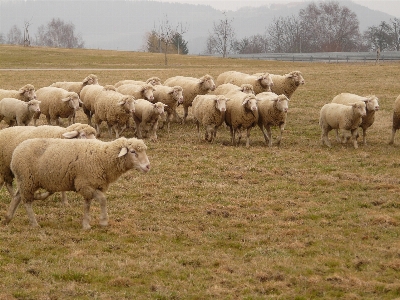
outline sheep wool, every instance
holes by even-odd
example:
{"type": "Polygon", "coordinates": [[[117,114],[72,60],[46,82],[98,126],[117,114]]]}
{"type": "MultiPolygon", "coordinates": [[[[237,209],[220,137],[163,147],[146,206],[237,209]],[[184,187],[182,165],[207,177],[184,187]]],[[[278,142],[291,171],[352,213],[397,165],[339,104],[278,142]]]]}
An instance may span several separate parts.
{"type": "Polygon", "coordinates": [[[37,98],[34,86],[31,84],[26,84],[25,86],[21,87],[18,91],[16,90],[8,90],[0,89],[0,100],[4,98],[14,98],[27,102],[31,100],[37,99],[37,98]]]}
{"type": "Polygon", "coordinates": [[[279,94],[283,94],[290,99],[293,94],[299,86],[305,84],[305,81],[300,71],[293,71],[287,74],[283,75],[270,74],[272,79],[273,83],[271,87],[271,91],[276,94],[281,95],[279,94]]]}
{"type": "Polygon", "coordinates": [[[182,87],[178,86],[173,86],[173,87],[161,85],[156,85],[154,93],[153,92],[154,98],[154,102],[160,102],[166,104],[164,109],[166,114],[165,120],[166,119],[168,134],[170,127],[170,123],[173,117],[177,118],[179,121],[179,117],[176,111],[177,106],[183,103],[183,91],[182,87]]]}
{"type": "Polygon", "coordinates": [[[154,99],[153,93],[155,89],[153,85],[149,84],[123,84],[116,88],[116,91],[120,93],[125,95],[129,95],[135,97],[135,99],[145,99],[152,102],[154,99]]]}
{"type": "Polygon", "coordinates": [[[66,82],[68,81],[60,82],[56,82],[49,86],[54,87],[62,88],[68,91],[77,93],[80,96],[81,91],[85,86],[90,85],[94,85],[98,84],[98,79],[96,75],[92,74],[91,74],[84,78],[82,82],[66,82]]]}
{"type": "Polygon", "coordinates": [[[83,111],[87,117],[89,126],[90,125],[92,125],[92,116],[93,116],[95,112],[94,107],[95,100],[98,94],[102,91],[104,87],[100,85],[96,84],[97,85],[87,85],[82,89],[80,94],[80,98],[82,102],[82,107],[83,111]]]}
{"type": "Polygon", "coordinates": [[[252,84],[254,93],[256,94],[267,91],[271,91],[271,86],[273,85],[273,81],[269,73],[260,73],[256,75],[253,75],[245,73],[234,71],[228,71],[220,74],[217,78],[217,86],[227,83],[231,83],[240,86],[243,84],[252,84]]]}
{"type": "Polygon", "coordinates": [[[115,88],[125,84],[140,84],[138,85],[145,84],[150,84],[154,86],[157,85],[161,85],[162,83],[161,79],[158,77],[151,77],[146,80],[147,81],[135,80],[122,80],[113,85],[115,86],[115,88]]]}
{"type": "Polygon", "coordinates": [[[400,94],[396,99],[394,103],[393,113],[392,120],[392,131],[391,138],[389,142],[389,144],[394,144],[394,140],[396,131],[400,128],[400,94]]]}
{"type": "Polygon", "coordinates": [[[223,83],[225,84],[218,85],[214,91],[210,92],[210,94],[219,95],[226,95],[231,92],[243,92],[249,94],[255,94],[254,92],[253,85],[249,84],[243,84],[239,86],[231,83],[223,83]]]}
{"type": "Polygon", "coordinates": [[[149,132],[150,138],[153,142],[157,141],[157,134],[156,132],[158,127],[158,123],[160,116],[164,114],[164,107],[168,105],[160,102],[152,103],[144,99],[139,99],[135,101],[135,111],[133,115],[134,121],[136,125],[136,133],[138,138],[142,138],[142,133],[143,129],[149,128],[149,132]]]}
{"type": "Polygon", "coordinates": [[[31,100],[27,102],[22,101],[18,99],[12,98],[3,98],[0,102],[0,123],[4,119],[9,126],[13,126],[15,123],[19,126],[27,126],[32,119],[34,114],[40,112],[40,101],[36,100],[31,100]]]}

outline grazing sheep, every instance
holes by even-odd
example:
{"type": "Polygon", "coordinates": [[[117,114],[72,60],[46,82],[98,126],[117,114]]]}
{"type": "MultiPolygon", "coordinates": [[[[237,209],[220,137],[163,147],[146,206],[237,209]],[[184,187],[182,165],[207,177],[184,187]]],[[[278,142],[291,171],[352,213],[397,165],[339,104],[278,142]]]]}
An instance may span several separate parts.
{"type": "Polygon", "coordinates": [[[116,88],[116,91],[122,94],[127,95],[134,96],[136,100],[137,99],[145,99],[152,102],[154,101],[154,98],[153,93],[155,89],[153,85],[149,84],[124,84],[116,88]]]}
{"type": "Polygon", "coordinates": [[[0,102],[0,123],[4,119],[9,126],[13,126],[15,123],[19,126],[27,126],[33,118],[34,113],[40,112],[40,106],[39,108],[40,101],[36,100],[30,100],[29,102],[25,102],[18,99],[12,98],[3,98],[0,102]]]}
{"type": "Polygon", "coordinates": [[[271,87],[275,84],[271,78],[271,75],[268,73],[261,73],[256,75],[252,75],[240,72],[234,71],[228,71],[220,74],[217,78],[217,86],[227,83],[231,83],[240,86],[243,84],[252,84],[254,93],[257,94],[262,92],[271,91],[271,87]]]}
{"type": "Polygon", "coordinates": [[[98,94],[95,100],[94,107],[95,114],[94,115],[94,122],[96,126],[97,136],[100,136],[100,124],[104,121],[106,122],[109,130],[110,137],[112,137],[112,130],[113,128],[117,138],[119,138],[119,134],[126,128],[130,118],[135,111],[134,102],[135,101],[133,96],[129,96],[116,92],[114,86],[105,86],[103,90],[98,94]]]}
{"type": "Polygon", "coordinates": [[[394,139],[396,131],[400,128],[400,94],[396,99],[394,103],[393,115],[392,120],[392,133],[391,138],[389,142],[389,144],[394,144],[394,139]]]}
{"type": "Polygon", "coordinates": [[[8,90],[0,89],[0,100],[4,98],[14,98],[27,102],[31,100],[37,99],[34,86],[30,84],[27,84],[19,89],[18,91],[16,90],[8,90]]]}
{"type": "Polygon", "coordinates": [[[280,135],[277,139],[277,145],[279,146],[281,142],[282,136],[286,122],[289,100],[284,94],[278,95],[271,92],[264,92],[256,95],[257,99],[260,100],[257,104],[258,106],[259,119],[258,120],[258,125],[262,132],[264,136],[265,140],[269,147],[273,146],[272,145],[272,141],[271,126],[279,126],[280,131],[280,135]],[[264,127],[267,131],[265,133],[264,127]]]}
{"type": "Polygon", "coordinates": [[[40,112],[36,113],[33,118],[34,120],[34,124],[36,127],[36,122],[40,115],[40,114],[44,114],[46,118],[48,124],[51,125],[51,121],[55,121],[57,126],[61,124],[59,118],[68,118],[68,125],[74,124],[75,111],[79,109],[79,104],[82,103],[77,93],[73,92],[68,92],[62,88],[54,87],[44,87],[37,90],[36,93],[39,100],[41,101],[40,106],[40,112]]]}
{"type": "MultiPolygon", "coordinates": [[[[332,103],[337,103],[341,104],[350,105],[356,102],[365,102],[366,106],[366,115],[362,117],[362,121],[359,127],[361,127],[363,131],[363,144],[366,145],[366,132],[369,127],[374,123],[375,117],[375,112],[379,110],[378,98],[374,95],[365,96],[365,97],[354,94],[348,93],[341,93],[333,98],[332,103]]],[[[348,141],[348,134],[343,133],[344,141],[348,141]]],[[[337,137],[338,135],[338,129],[337,131],[337,137]]],[[[358,132],[357,135],[358,138],[358,132]]]]}
{"type": "Polygon", "coordinates": [[[299,86],[305,84],[305,81],[300,71],[293,71],[289,73],[284,75],[279,75],[271,74],[272,79],[274,84],[271,88],[272,92],[278,95],[283,94],[290,99],[293,94],[299,86]]]}
{"type": "Polygon", "coordinates": [[[68,91],[77,93],[80,96],[81,91],[85,86],[90,85],[94,85],[98,84],[98,79],[96,75],[92,74],[90,74],[81,82],[56,82],[50,85],[51,87],[55,87],[62,88],[68,91]]]}
{"type": "Polygon", "coordinates": [[[217,130],[220,125],[225,121],[226,102],[230,100],[223,95],[197,95],[192,103],[194,120],[197,128],[199,139],[201,139],[200,130],[200,123],[205,127],[205,140],[211,142],[215,140],[217,130]]]}
{"type": "Polygon", "coordinates": [[[15,176],[18,189],[10,204],[4,223],[7,224],[11,221],[20,202],[23,201],[32,226],[39,226],[32,208],[32,203],[35,199],[34,194],[38,189],[42,188],[51,193],[62,191],[74,191],[83,196],[85,200],[83,222],[82,220],[83,229],[90,229],[90,206],[93,199],[98,201],[101,207],[100,226],[108,226],[107,200],[105,195],[111,183],[115,181],[123,174],[133,168],[146,172],[150,171],[150,164],[146,152],[146,146],[143,141],[135,138],[127,139],[123,137],[110,142],[105,142],[98,140],[76,140],[40,138],[26,140],[17,146],[13,153],[11,163],[11,169],[15,176]]]}
{"type": "Polygon", "coordinates": [[[171,87],[162,85],[156,85],[154,93],[153,92],[154,98],[154,102],[159,102],[163,103],[167,105],[164,110],[165,110],[166,114],[167,131],[169,135],[170,123],[173,117],[177,115],[176,112],[176,108],[178,105],[183,103],[183,91],[182,87],[178,86],[171,87]]]}
{"type": "Polygon", "coordinates": [[[254,94],[254,90],[252,85],[250,84],[243,84],[240,86],[230,83],[225,83],[225,84],[218,85],[214,91],[210,92],[210,94],[219,95],[226,95],[231,92],[239,92],[237,91],[243,92],[249,94],[254,94]]]}
{"type": "Polygon", "coordinates": [[[213,79],[210,75],[206,74],[200,78],[187,77],[181,76],[177,76],[169,78],[163,84],[171,87],[176,86],[181,86],[183,89],[183,106],[184,110],[183,123],[185,122],[188,115],[188,110],[192,103],[194,99],[197,95],[202,95],[206,94],[210,91],[213,91],[216,87],[213,79]]]}
{"type": "MultiPolygon", "coordinates": [[[[76,123],[66,128],[58,126],[45,125],[39,126],[15,127],[11,127],[0,130],[0,190],[5,182],[7,189],[11,196],[15,195],[12,184],[14,176],[10,169],[10,165],[13,151],[20,143],[28,139],[35,138],[56,138],[75,139],[73,138],[82,139],[94,139],[96,132],[94,128],[86,124],[76,123]]],[[[44,199],[47,194],[42,194],[40,195],[35,195],[36,199],[44,199]]],[[[63,192],[62,197],[63,202],[67,204],[67,198],[63,192]]]]}
{"type": "Polygon", "coordinates": [[[131,80],[122,80],[116,83],[114,86],[117,88],[122,85],[127,84],[150,84],[154,86],[157,85],[161,85],[162,83],[161,79],[157,77],[151,77],[145,81],[131,80]]]}
{"type": "Polygon", "coordinates": [[[236,132],[238,132],[238,141],[237,145],[239,145],[241,138],[242,130],[246,130],[246,147],[249,147],[249,142],[250,132],[251,128],[257,124],[258,120],[258,110],[257,103],[258,101],[255,95],[243,93],[244,92],[238,92],[234,93],[229,94],[230,101],[226,102],[225,122],[230,129],[232,145],[236,146],[235,140],[236,132]]]}
{"type": "MultiPolygon", "coordinates": [[[[362,121],[362,117],[366,115],[366,106],[364,102],[358,102],[351,105],[352,106],[347,105],[334,103],[330,103],[326,104],[321,108],[320,113],[319,123],[322,131],[321,136],[321,143],[331,147],[331,144],[328,138],[328,134],[330,130],[337,129],[350,130],[353,141],[354,148],[358,148],[357,140],[356,136],[358,128],[362,121]]],[[[342,142],[339,139],[338,142],[342,142]]]]}
{"type": "Polygon", "coordinates": [[[133,118],[136,125],[136,133],[138,138],[142,138],[142,130],[147,127],[149,128],[150,138],[153,142],[157,141],[157,136],[156,132],[158,127],[158,122],[160,118],[164,113],[164,109],[167,105],[160,102],[152,103],[144,99],[136,99],[135,102],[135,111],[133,115],[133,118]]]}
{"type": "Polygon", "coordinates": [[[105,87],[95,84],[97,85],[88,85],[83,88],[80,94],[80,98],[83,104],[82,105],[83,112],[86,114],[88,121],[88,125],[92,125],[91,119],[95,112],[94,107],[94,103],[97,96],[103,89],[105,87]]]}

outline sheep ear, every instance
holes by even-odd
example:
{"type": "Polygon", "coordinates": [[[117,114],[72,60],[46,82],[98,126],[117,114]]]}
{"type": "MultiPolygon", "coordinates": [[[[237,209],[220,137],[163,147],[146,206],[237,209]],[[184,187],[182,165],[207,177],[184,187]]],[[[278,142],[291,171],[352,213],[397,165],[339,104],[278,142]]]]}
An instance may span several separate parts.
{"type": "Polygon", "coordinates": [[[120,151],[119,155],[117,156],[120,157],[121,157],[127,154],[128,150],[126,147],[123,147],[120,151]]]}
{"type": "Polygon", "coordinates": [[[78,98],[78,102],[81,104],[83,104],[83,103],[80,98],[78,98]]]}
{"type": "Polygon", "coordinates": [[[242,103],[242,105],[244,105],[248,102],[248,98],[245,98],[242,103]]]}
{"type": "Polygon", "coordinates": [[[75,130],[73,131],[67,132],[62,134],[63,137],[68,139],[72,139],[78,136],[79,134],[79,132],[75,130]]]}
{"type": "Polygon", "coordinates": [[[226,98],[225,102],[226,101],[230,101],[231,99],[230,98],[226,98]]]}
{"type": "Polygon", "coordinates": [[[61,99],[61,101],[65,102],[70,101],[70,98],[69,97],[61,99]]]}
{"type": "Polygon", "coordinates": [[[117,105],[123,106],[125,103],[126,102],[122,99],[121,101],[120,99],[117,103],[117,105]]]}

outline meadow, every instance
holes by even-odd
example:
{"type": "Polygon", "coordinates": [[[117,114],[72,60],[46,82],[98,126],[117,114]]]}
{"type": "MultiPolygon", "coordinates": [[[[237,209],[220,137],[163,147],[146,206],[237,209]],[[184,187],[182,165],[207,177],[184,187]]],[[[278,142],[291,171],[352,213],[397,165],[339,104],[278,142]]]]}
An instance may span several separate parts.
{"type": "MultiPolygon", "coordinates": [[[[362,63],[310,63],[230,59],[213,57],[169,55],[167,67],[162,54],[131,52],[12,47],[0,45],[0,89],[16,89],[30,82],[37,89],[57,81],[81,81],[90,73],[97,74],[100,85],[113,84],[122,79],[144,80],[155,75],[163,80],[176,75],[200,77],[208,73],[215,78],[224,71],[235,70],[248,73],[265,72],[283,74],[296,70],[301,71],[306,83],[297,89],[290,101],[287,123],[280,147],[266,147],[260,128],[252,128],[249,149],[243,143],[236,147],[231,145],[229,130],[221,126],[214,144],[199,140],[190,110],[187,124],[172,123],[170,135],[163,129],[158,130],[158,143],[145,140],[152,169],[146,175],[132,169],[111,186],[107,194],[110,222],[106,229],[98,225],[99,209],[97,202],[92,205],[92,230],[82,231],[83,198],[72,192],[68,192],[70,206],[63,206],[59,194],[32,204],[41,228],[31,228],[23,204],[9,225],[0,224],[0,299],[393,299],[400,298],[400,185],[400,133],[396,136],[394,145],[387,145],[391,135],[393,104],[400,91],[400,62],[362,63]],[[320,145],[319,109],[341,91],[362,95],[375,94],[379,99],[380,106],[374,125],[368,130],[367,144],[354,149],[351,143],[344,145],[336,143],[333,130],[329,135],[333,148],[320,145]]],[[[0,191],[0,214],[2,220],[11,200],[4,186],[0,191]]],[[[79,110],[77,121],[86,124],[86,116],[79,110]]],[[[104,125],[101,140],[110,140],[104,125]]],[[[126,137],[134,136],[131,130],[124,133],[126,137]]],[[[273,129],[273,139],[278,130],[273,129]]]]}

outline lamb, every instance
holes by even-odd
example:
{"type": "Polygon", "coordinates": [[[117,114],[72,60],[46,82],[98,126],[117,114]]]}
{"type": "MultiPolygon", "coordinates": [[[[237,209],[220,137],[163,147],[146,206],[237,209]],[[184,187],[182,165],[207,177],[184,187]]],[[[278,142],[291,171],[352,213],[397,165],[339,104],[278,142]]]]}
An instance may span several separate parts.
{"type": "Polygon", "coordinates": [[[154,93],[153,92],[154,98],[154,102],[159,102],[163,103],[167,105],[164,109],[166,114],[165,118],[167,125],[167,132],[169,133],[171,119],[176,115],[176,108],[178,105],[183,103],[183,89],[179,86],[175,86],[171,87],[162,85],[156,85],[154,93]]]}
{"type": "Polygon", "coordinates": [[[122,94],[126,95],[130,95],[135,97],[135,99],[145,99],[151,102],[155,99],[154,98],[153,93],[155,89],[153,85],[149,84],[123,84],[116,88],[116,91],[122,94]]]}
{"type": "Polygon", "coordinates": [[[254,91],[253,86],[250,84],[243,84],[240,86],[230,83],[225,83],[215,87],[217,88],[213,91],[209,93],[211,94],[218,95],[225,95],[231,92],[239,92],[237,91],[243,92],[249,94],[255,94],[254,91]]]}
{"type": "Polygon", "coordinates": [[[257,124],[259,115],[258,114],[257,99],[255,95],[243,93],[244,92],[238,92],[234,93],[229,94],[230,101],[226,102],[225,123],[230,129],[232,145],[236,146],[235,140],[236,132],[238,132],[238,141],[237,145],[239,145],[241,137],[241,131],[246,129],[246,147],[249,148],[249,141],[251,128],[257,124]]]}
{"type": "Polygon", "coordinates": [[[258,105],[258,112],[259,114],[258,125],[262,132],[264,136],[265,140],[269,147],[271,147],[272,143],[271,126],[279,126],[280,131],[280,135],[277,139],[277,145],[279,146],[281,142],[284,129],[286,122],[289,100],[284,94],[278,95],[271,92],[264,92],[256,95],[256,98],[260,100],[257,105],[258,105]],[[264,127],[267,131],[265,133],[264,127]]]}
{"type": "Polygon", "coordinates": [[[136,125],[136,133],[138,138],[142,139],[142,129],[148,127],[150,128],[150,138],[153,142],[157,141],[157,136],[156,132],[158,127],[158,123],[160,116],[164,114],[164,109],[167,105],[161,102],[152,103],[144,99],[137,99],[135,102],[135,111],[133,115],[133,118],[136,125]]]}
{"type": "Polygon", "coordinates": [[[55,87],[62,88],[68,91],[77,93],[79,96],[84,86],[90,85],[94,85],[98,84],[98,79],[96,75],[92,74],[91,74],[84,78],[82,82],[56,82],[50,85],[51,87],[55,87]]]}
{"type": "Polygon", "coordinates": [[[38,189],[43,188],[51,194],[60,191],[74,191],[82,195],[85,201],[82,225],[83,229],[90,229],[90,206],[93,199],[99,201],[101,210],[100,217],[100,226],[108,226],[107,200],[105,195],[111,183],[115,181],[123,174],[131,169],[135,168],[143,172],[148,172],[150,168],[149,160],[146,154],[146,146],[143,141],[135,138],[127,139],[123,137],[109,142],[105,142],[98,140],[72,140],[66,139],[36,138],[27,140],[18,145],[12,154],[11,169],[15,176],[18,189],[10,204],[4,223],[7,224],[11,221],[20,202],[24,203],[31,225],[35,227],[39,226],[32,208],[32,203],[35,199],[34,194],[38,189]]]}
{"type": "Polygon", "coordinates": [[[9,126],[13,126],[14,122],[19,126],[27,126],[33,118],[34,113],[40,112],[40,108],[39,105],[41,102],[37,100],[30,100],[29,102],[25,102],[18,99],[12,98],[3,98],[0,102],[0,123],[4,119],[9,126]]]}
{"type": "Polygon", "coordinates": [[[243,84],[252,84],[254,92],[256,94],[267,91],[271,91],[271,88],[274,84],[270,74],[268,73],[253,75],[235,71],[228,71],[220,74],[217,78],[217,84],[218,86],[225,83],[231,83],[240,86],[243,84]]]}
{"type": "MultiPolygon", "coordinates": [[[[72,139],[76,138],[81,139],[94,139],[96,132],[94,128],[86,124],[76,123],[66,128],[58,126],[45,125],[39,126],[31,126],[23,127],[19,126],[6,128],[0,131],[0,189],[5,184],[7,189],[11,196],[15,195],[12,184],[14,176],[10,168],[12,154],[17,145],[26,140],[32,138],[59,138],[72,139]]],[[[40,195],[35,195],[36,199],[44,199],[47,194],[42,194],[40,195]]],[[[64,192],[62,198],[63,202],[67,204],[67,199],[64,192]]]]}
{"type": "Polygon", "coordinates": [[[197,95],[193,101],[193,114],[195,123],[197,128],[199,139],[201,139],[200,130],[200,123],[206,128],[205,135],[205,140],[212,143],[215,139],[217,130],[222,124],[225,120],[226,102],[230,100],[223,95],[197,95]]]}
{"type": "Polygon", "coordinates": [[[305,84],[305,81],[300,71],[293,71],[287,74],[283,75],[270,74],[274,84],[271,88],[272,92],[278,95],[283,94],[290,99],[291,98],[293,94],[299,86],[305,84]]]}
{"type": "MultiPolygon", "coordinates": [[[[378,98],[374,95],[365,96],[365,97],[354,94],[348,93],[341,93],[333,98],[332,103],[338,103],[342,104],[349,105],[356,102],[365,102],[366,106],[366,115],[362,119],[362,121],[359,127],[361,127],[363,131],[363,144],[366,145],[366,132],[369,127],[374,123],[375,117],[375,112],[379,110],[378,98]]],[[[346,134],[344,134],[345,140],[347,140],[346,134]]],[[[358,132],[357,135],[358,138],[358,132]]],[[[337,134],[338,136],[338,131],[337,134]]]]}
{"type": "Polygon", "coordinates": [[[188,115],[188,110],[192,103],[194,99],[197,95],[202,95],[206,94],[210,91],[214,91],[216,87],[213,79],[211,75],[206,74],[200,78],[177,76],[169,78],[164,82],[164,85],[171,86],[181,86],[183,89],[183,93],[184,97],[183,102],[184,113],[183,120],[184,124],[188,115]]]}
{"type": "Polygon", "coordinates": [[[31,100],[37,99],[34,86],[30,84],[26,84],[25,86],[21,87],[18,91],[16,90],[8,90],[0,89],[0,100],[4,98],[14,98],[27,102],[31,100]]]}
{"type": "Polygon", "coordinates": [[[94,107],[94,103],[97,96],[103,89],[105,87],[95,84],[97,85],[87,85],[82,89],[80,94],[80,98],[83,104],[82,105],[83,112],[86,114],[88,121],[88,125],[92,125],[91,119],[95,112],[94,107]]]}
{"type": "Polygon", "coordinates": [[[392,133],[391,138],[389,142],[389,144],[394,144],[394,139],[396,131],[400,128],[400,94],[396,99],[394,103],[393,115],[392,120],[392,133]]]}
{"type": "Polygon", "coordinates": [[[44,87],[37,90],[36,93],[38,98],[41,101],[40,106],[40,112],[36,113],[33,117],[35,127],[41,113],[45,115],[48,124],[51,125],[51,121],[55,121],[57,126],[61,124],[59,118],[68,118],[68,125],[74,124],[75,111],[79,109],[79,104],[82,103],[77,93],[73,92],[69,92],[62,88],[54,87],[44,87]]]}
{"type": "Polygon", "coordinates": [[[321,143],[331,147],[331,144],[328,138],[328,134],[330,130],[337,129],[350,130],[353,141],[354,148],[358,148],[357,140],[356,136],[358,128],[362,121],[362,117],[366,116],[366,106],[364,102],[356,102],[351,105],[347,105],[335,103],[330,103],[326,104],[321,108],[320,113],[319,123],[322,131],[321,136],[321,143]]]}
{"type": "Polygon", "coordinates": [[[129,96],[116,92],[114,86],[105,86],[103,90],[98,94],[95,100],[94,107],[95,114],[94,117],[94,122],[96,126],[97,136],[100,136],[100,124],[104,121],[106,122],[109,130],[110,137],[112,137],[112,129],[114,129],[117,138],[119,138],[119,134],[126,128],[130,118],[135,110],[134,103],[135,105],[135,100],[133,96],[129,96]]]}
{"type": "Polygon", "coordinates": [[[146,80],[147,81],[129,80],[122,80],[116,83],[114,86],[117,88],[122,85],[127,84],[150,84],[154,86],[157,85],[161,85],[162,83],[161,79],[158,77],[151,77],[146,80]]]}

